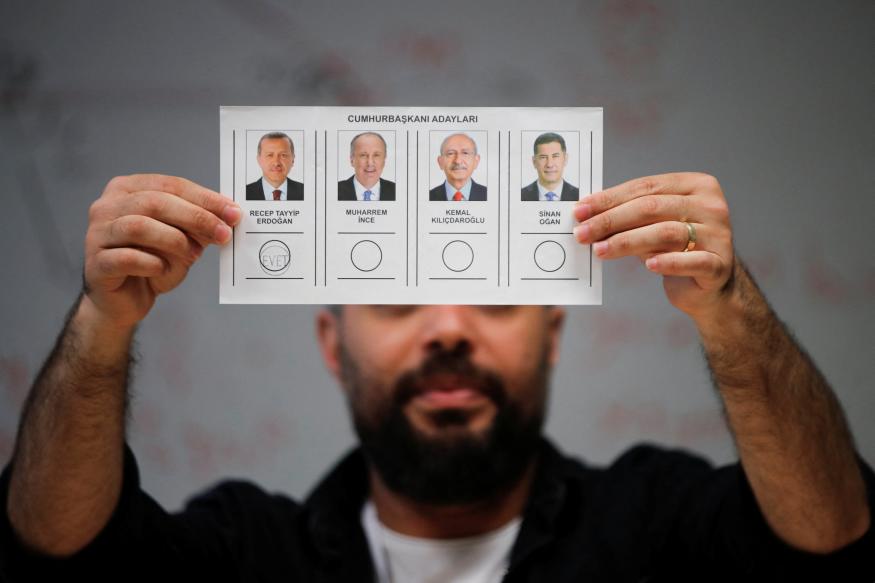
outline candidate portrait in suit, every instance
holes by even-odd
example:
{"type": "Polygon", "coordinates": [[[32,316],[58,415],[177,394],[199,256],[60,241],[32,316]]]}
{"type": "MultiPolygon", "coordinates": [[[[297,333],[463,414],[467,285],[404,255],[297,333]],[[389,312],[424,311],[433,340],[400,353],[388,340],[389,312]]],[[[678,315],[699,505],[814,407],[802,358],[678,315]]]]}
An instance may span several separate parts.
{"type": "Polygon", "coordinates": [[[521,201],[577,201],[579,197],[579,188],[564,180],[563,176],[567,161],[566,143],[563,137],[557,133],[550,132],[539,135],[534,142],[534,152],[532,158],[532,163],[538,174],[537,180],[521,189],[521,201]]]}
{"type": "Polygon", "coordinates": [[[355,172],[348,179],[338,182],[338,201],[395,201],[395,183],[381,177],[386,163],[387,151],[386,140],[377,132],[365,132],[357,135],[350,141],[350,164],[355,172]]]}
{"type": "Polygon", "coordinates": [[[304,188],[302,183],[289,179],[288,175],[294,165],[295,157],[294,143],[288,135],[282,132],[271,132],[262,136],[259,140],[257,148],[257,161],[262,171],[262,178],[246,186],[246,200],[269,200],[273,201],[304,200],[304,188]]]}
{"type": "Polygon", "coordinates": [[[471,177],[479,164],[480,158],[475,141],[469,135],[462,133],[448,135],[443,141],[437,161],[440,168],[445,174],[447,180],[431,189],[429,195],[429,201],[487,201],[487,187],[475,182],[471,177]]]}

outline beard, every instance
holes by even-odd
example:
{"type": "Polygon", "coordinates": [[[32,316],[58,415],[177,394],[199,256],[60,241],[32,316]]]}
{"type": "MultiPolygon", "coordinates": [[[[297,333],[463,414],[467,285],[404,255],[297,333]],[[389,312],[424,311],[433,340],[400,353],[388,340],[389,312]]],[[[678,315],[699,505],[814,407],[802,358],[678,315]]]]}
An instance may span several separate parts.
{"type": "Polygon", "coordinates": [[[549,371],[546,346],[536,371],[526,380],[525,394],[540,397],[528,411],[510,397],[500,376],[472,363],[464,350],[432,352],[420,366],[401,375],[390,392],[364,378],[343,345],[340,353],[343,381],[347,385],[353,424],[367,459],[389,489],[418,502],[437,505],[465,504],[486,500],[509,489],[519,481],[536,456],[544,420],[545,398],[549,371]],[[492,402],[496,411],[490,426],[479,433],[467,429],[468,414],[464,410],[448,408],[434,413],[430,418],[438,430],[432,435],[426,435],[414,427],[404,412],[405,406],[414,398],[428,391],[434,380],[449,375],[463,386],[473,388],[492,402]],[[390,395],[381,402],[372,402],[375,396],[390,395]]]}

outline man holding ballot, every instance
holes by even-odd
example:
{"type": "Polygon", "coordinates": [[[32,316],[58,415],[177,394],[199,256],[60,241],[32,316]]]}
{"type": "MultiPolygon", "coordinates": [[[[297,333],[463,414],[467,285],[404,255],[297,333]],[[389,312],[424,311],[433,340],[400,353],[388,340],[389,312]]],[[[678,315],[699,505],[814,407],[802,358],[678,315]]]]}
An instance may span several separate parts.
{"type": "MultiPolygon", "coordinates": [[[[322,310],[317,319],[318,339],[326,365],[343,389],[361,445],[339,462],[305,501],[269,494],[249,482],[226,482],[192,500],[180,514],[169,514],[141,489],[135,454],[125,443],[129,353],[137,324],[147,316],[159,295],[177,288],[207,245],[227,243],[242,211],[229,198],[181,178],[145,174],[114,178],[90,210],[83,289],[24,406],[13,458],[0,477],[0,574],[5,581],[82,580],[325,581],[714,581],[797,580],[870,581],[875,577],[872,515],[875,475],[857,456],[840,405],[826,380],[779,320],[734,252],[728,207],[718,180],[702,173],[676,173],[636,179],[585,197],[575,205],[575,238],[605,260],[635,255],[663,284],[669,302],[694,321],[739,454],[739,463],[716,469],[698,457],[649,445],[632,448],[607,467],[594,467],[566,455],[542,436],[551,372],[558,359],[564,311],[554,306],[352,305],[322,310]]],[[[476,164],[476,148],[465,135],[448,137],[441,153],[449,184],[456,164],[476,164]]]]}

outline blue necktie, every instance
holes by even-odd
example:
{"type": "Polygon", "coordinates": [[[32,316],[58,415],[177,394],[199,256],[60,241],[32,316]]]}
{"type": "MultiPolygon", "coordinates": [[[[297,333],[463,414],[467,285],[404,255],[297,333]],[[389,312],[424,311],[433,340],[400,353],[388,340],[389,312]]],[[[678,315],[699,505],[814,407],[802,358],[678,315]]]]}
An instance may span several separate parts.
{"type": "Polygon", "coordinates": [[[555,201],[557,196],[553,191],[546,193],[546,195],[545,195],[548,201],[555,201]]]}
{"type": "Polygon", "coordinates": [[[363,192],[364,200],[366,201],[371,201],[372,192],[371,190],[367,190],[363,192]]]}

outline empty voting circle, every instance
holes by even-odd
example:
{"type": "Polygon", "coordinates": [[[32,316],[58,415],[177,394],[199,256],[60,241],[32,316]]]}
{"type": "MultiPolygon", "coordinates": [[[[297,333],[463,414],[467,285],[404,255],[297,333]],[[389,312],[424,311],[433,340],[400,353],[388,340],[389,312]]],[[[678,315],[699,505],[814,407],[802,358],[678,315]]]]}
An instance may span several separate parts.
{"type": "Polygon", "coordinates": [[[356,243],[352,248],[350,254],[351,261],[356,268],[364,272],[369,272],[375,270],[380,264],[382,260],[382,250],[374,241],[368,240],[363,240],[356,243]]]}
{"type": "Polygon", "coordinates": [[[566,254],[562,245],[555,241],[551,240],[542,241],[535,249],[534,254],[534,260],[536,264],[542,271],[549,272],[554,272],[561,268],[564,264],[566,259],[566,254]]]}
{"type": "Polygon", "coordinates": [[[472,247],[466,242],[459,240],[453,240],[444,247],[442,254],[442,259],[445,266],[449,269],[455,272],[461,272],[466,270],[473,264],[474,254],[472,247]]]}

